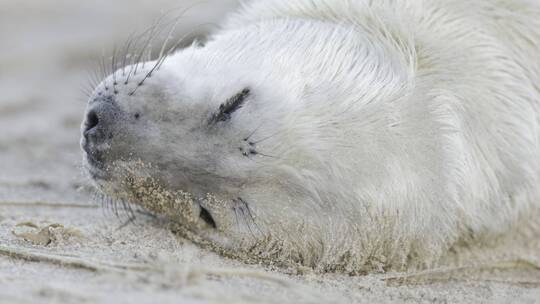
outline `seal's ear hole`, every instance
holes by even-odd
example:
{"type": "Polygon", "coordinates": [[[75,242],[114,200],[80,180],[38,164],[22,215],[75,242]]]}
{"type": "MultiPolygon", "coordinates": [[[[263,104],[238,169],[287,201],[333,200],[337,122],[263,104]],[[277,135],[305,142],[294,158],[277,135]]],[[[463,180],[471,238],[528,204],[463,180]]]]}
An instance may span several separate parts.
{"type": "Polygon", "coordinates": [[[250,88],[244,88],[244,89],[230,98],[220,105],[218,111],[212,115],[210,119],[210,123],[216,123],[216,122],[229,120],[234,112],[242,107],[250,93],[250,88]]]}
{"type": "Polygon", "coordinates": [[[140,117],[140,113],[135,113],[134,116],[135,119],[139,119],[140,117]]]}

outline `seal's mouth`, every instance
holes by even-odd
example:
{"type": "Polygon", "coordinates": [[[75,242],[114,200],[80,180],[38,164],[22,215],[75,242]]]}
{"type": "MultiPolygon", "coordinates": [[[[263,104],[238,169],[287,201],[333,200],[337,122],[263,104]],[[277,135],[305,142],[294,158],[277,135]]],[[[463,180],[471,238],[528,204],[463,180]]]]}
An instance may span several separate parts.
{"type": "Polygon", "coordinates": [[[210,213],[207,209],[202,206],[200,206],[200,210],[199,217],[207,224],[214,229],[218,227],[217,226],[215,221],[210,213]]]}
{"type": "Polygon", "coordinates": [[[146,163],[141,160],[122,160],[110,161],[102,155],[101,151],[92,146],[81,144],[83,152],[83,167],[97,190],[113,200],[119,200],[142,207],[154,215],[162,216],[180,224],[194,233],[198,231],[215,231],[218,227],[219,214],[215,214],[207,203],[207,199],[182,190],[167,186],[168,182],[160,177],[152,164],[146,163]]]}
{"type": "Polygon", "coordinates": [[[88,164],[92,167],[97,169],[102,170],[104,169],[104,163],[100,158],[98,155],[90,153],[85,153],[86,160],[88,164]]]}
{"type": "Polygon", "coordinates": [[[107,177],[107,172],[105,164],[103,160],[97,154],[91,153],[85,150],[83,154],[83,166],[90,175],[91,178],[95,180],[105,180],[107,177]]]}

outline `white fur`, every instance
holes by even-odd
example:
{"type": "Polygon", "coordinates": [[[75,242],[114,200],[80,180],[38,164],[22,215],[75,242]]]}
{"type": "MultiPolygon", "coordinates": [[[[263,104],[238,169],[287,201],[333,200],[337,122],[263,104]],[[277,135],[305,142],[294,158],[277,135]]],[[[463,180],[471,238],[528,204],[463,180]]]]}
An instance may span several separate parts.
{"type": "MultiPolygon", "coordinates": [[[[193,47],[180,51],[166,61],[159,77],[147,86],[165,86],[171,96],[183,96],[178,104],[200,121],[227,98],[244,87],[251,88],[250,100],[232,116],[230,125],[218,136],[190,135],[186,141],[174,144],[186,166],[209,166],[218,178],[209,177],[202,182],[186,177],[181,185],[197,193],[211,192],[224,200],[238,196],[247,200],[254,215],[257,226],[227,224],[235,219],[229,207],[207,206],[221,228],[219,232],[205,231],[199,235],[235,252],[244,251],[274,260],[291,260],[324,270],[357,271],[371,267],[400,267],[404,265],[431,265],[455,242],[493,236],[508,230],[521,216],[538,206],[540,159],[540,7],[535,1],[519,0],[337,1],[329,0],[267,0],[247,2],[203,48],[193,47]],[[242,139],[252,131],[260,152],[273,157],[260,156],[247,161],[236,150],[242,139]],[[201,155],[213,162],[200,162],[201,155]]],[[[185,134],[194,127],[180,124],[185,134]]],[[[164,145],[161,137],[153,145],[164,145]]],[[[148,100],[144,86],[140,93],[148,100]]]]}

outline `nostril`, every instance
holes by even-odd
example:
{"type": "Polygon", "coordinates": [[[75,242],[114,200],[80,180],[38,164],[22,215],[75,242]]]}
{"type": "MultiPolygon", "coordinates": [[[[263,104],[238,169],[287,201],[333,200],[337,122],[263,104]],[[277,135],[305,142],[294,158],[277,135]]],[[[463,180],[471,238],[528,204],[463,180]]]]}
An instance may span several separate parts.
{"type": "Polygon", "coordinates": [[[92,110],[87,115],[86,121],[85,124],[85,128],[84,132],[86,132],[94,128],[98,125],[99,121],[99,120],[98,116],[96,112],[92,110]]]}

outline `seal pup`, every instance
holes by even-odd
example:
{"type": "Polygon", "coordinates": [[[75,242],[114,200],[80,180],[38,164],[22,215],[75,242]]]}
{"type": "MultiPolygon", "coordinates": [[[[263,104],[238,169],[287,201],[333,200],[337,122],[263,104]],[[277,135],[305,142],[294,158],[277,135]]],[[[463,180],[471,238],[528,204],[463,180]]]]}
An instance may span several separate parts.
{"type": "Polygon", "coordinates": [[[229,17],[205,45],[195,44],[149,61],[138,60],[115,68],[95,89],[90,98],[83,123],[81,145],[84,151],[84,166],[97,187],[112,198],[143,206],[154,213],[164,214],[179,223],[189,237],[228,255],[280,264],[296,263],[324,271],[344,271],[348,273],[433,266],[454,244],[498,236],[517,223],[525,214],[538,207],[540,144],[540,8],[535,2],[524,0],[381,1],[271,0],[249,2],[229,17]]]}

